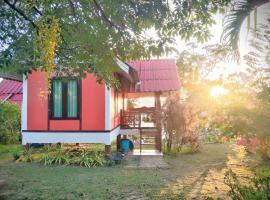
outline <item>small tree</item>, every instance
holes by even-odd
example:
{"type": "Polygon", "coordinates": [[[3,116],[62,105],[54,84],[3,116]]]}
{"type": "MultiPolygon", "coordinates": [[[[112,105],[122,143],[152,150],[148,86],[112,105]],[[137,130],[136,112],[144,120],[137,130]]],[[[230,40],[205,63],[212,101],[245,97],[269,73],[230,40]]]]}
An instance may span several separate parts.
{"type": "Polygon", "coordinates": [[[5,103],[0,104],[0,143],[3,144],[15,144],[19,142],[20,134],[21,121],[20,118],[20,110],[18,106],[13,104],[14,103],[7,102],[3,102],[5,103]]]}
{"type": "Polygon", "coordinates": [[[193,151],[197,150],[199,145],[198,144],[199,135],[197,129],[199,125],[197,115],[192,105],[186,102],[181,102],[179,93],[171,93],[167,98],[165,103],[163,107],[163,123],[164,129],[166,136],[166,148],[169,153],[173,148],[179,152],[184,144],[190,144],[193,151]]]}

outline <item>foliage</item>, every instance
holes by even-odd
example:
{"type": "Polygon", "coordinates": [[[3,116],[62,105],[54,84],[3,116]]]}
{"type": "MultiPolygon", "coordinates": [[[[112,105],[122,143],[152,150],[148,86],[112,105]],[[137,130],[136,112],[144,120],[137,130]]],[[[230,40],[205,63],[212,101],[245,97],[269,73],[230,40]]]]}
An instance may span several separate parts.
{"type": "Polygon", "coordinates": [[[55,59],[57,47],[58,46],[60,41],[59,36],[60,29],[58,20],[54,19],[55,18],[50,19],[46,18],[41,18],[37,23],[39,28],[38,30],[38,34],[34,43],[34,53],[36,64],[36,68],[40,69],[48,73],[48,77],[50,78],[55,68],[55,59]]]}
{"type": "MultiPolygon", "coordinates": [[[[45,55],[50,55],[47,63],[51,63],[53,51],[56,56],[54,60],[56,64],[56,71],[62,74],[84,76],[86,72],[92,72],[97,76],[99,81],[104,80],[109,83],[113,83],[114,81],[112,74],[116,69],[115,57],[117,56],[126,61],[154,56],[160,56],[175,50],[173,47],[174,37],[179,36],[185,40],[196,37],[199,42],[203,42],[210,38],[210,34],[209,27],[214,24],[213,15],[217,12],[223,10],[230,0],[208,1],[171,1],[170,3],[161,0],[155,1],[120,1],[116,0],[110,1],[105,0],[79,1],[61,1],[57,0],[47,1],[19,1],[3,0],[0,4],[0,31],[1,40],[0,47],[0,67],[16,68],[24,72],[29,72],[35,65],[36,60],[34,46],[34,38],[39,37],[43,37],[43,25],[46,31],[52,28],[53,22],[56,19],[59,28],[53,30],[58,30],[61,43],[55,43],[49,44],[42,39],[42,44],[48,44],[50,45],[42,49],[48,51],[45,55]],[[46,24],[39,25],[43,18],[46,24]],[[153,33],[158,37],[152,37],[153,33]],[[153,32],[148,33],[149,29],[153,32]]],[[[47,35],[43,39],[55,41],[55,32],[51,36],[47,35]]]]}
{"type": "MultiPolygon", "coordinates": [[[[236,76],[232,76],[230,80],[227,81],[229,85],[233,86],[231,90],[234,95],[229,107],[227,109],[227,120],[231,125],[232,131],[242,136],[247,142],[247,150],[253,152],[259,153],[263,159],[270,159],[270,152],[269,119],[270,115],[269,111],[270,107],[269,100],[270,89],[269,74],[269,47],[270,39],[269,24],[264,24],[266,25],[259,24],[254,34],[255,38],[251,40],[251,44],[252,50],[244,57],[248,66],[247,71],[236,76]],[[255,146],[257,151],[251,141],[253,139],[254,144],[254,138],[257,138],[259,144],[255,146]]],[[[267,22],[268,23],[270,22],[269,18],[267,22]]]]}
{"type": "Polygon", "coordinates": [[[266,139],[260,141],[260,144],[257,151],[261,156],[263,158],[261,159],[268,160],[270,159],[270,140],[268,136],[267,138],[264,138],[266,139]]]}
{"type": "Polygon", "coordinates": [[[190,144],[195,152],[199,147],[198,141],[199,137],[197,127],[198,129],[198,123],[196,114],[194,112],[192,105],[180,101],[179,93],[171,93],[167,98],[164,104],[163,109],[163,120],[162,118],[165,133],[166,135],[166,147],[169,152],[174,148],[179,152],[184,144],[190,144]]]}
{"type": "Polygon", "coordinates": [[[30,148],[25,148],[22,155],[22,161],[25,162],[32,162],[33,160],[33,150],[30,146],[30,148]]]}
{"type": "Polygon", "coordinates": [[[53,164],[62,165],[68,165],[70,162],[70,154],[62,148],[60,147],[53,148],[49,147],[45,147],[45,152],[42,157],[40,161],[42,163],[44,163],[44,165],[55,165],[53,164]]]}
{"type": "Polygon", "coordinates": [[[18,160],[21,156],[22,155],[22,151],[20,147],[15,148],[12,152],[13,158],[14,160],[18,160]]]}
{"type": "Polygon", "coordinates": [[[192,106],[197,119],[198,131],[201,139],[205,142],[224,142],[225,138],[227,139],[235,137],[235,132],[232,130],[231,121],[229,122],[227,118],[227,107],[234,104],[231,99],[224,96],[214,99],[211,94],[212,87],[221,86],[225,87],[224,81],[222,77],[215,80],[209,80],[212,74],[216,69],[220,70],[218,64],[229,59],[229,47],[220,44],[210,45],[200,48],[191,43],[188,49],[181,52],[177,60],[178,71],[184,86],[181,91],[183,102],[192,106]]]}
{"type": "Polygon", "coordinates": [[[19,143],[20,135],[20,116],[21,118],[20,112],[20,108],[16,105],[7,101],[8,102],[1,103],[0,106],[0,143],[3,144],[14,144],[19,143]]]}
{"type": "Polygon", "coordinates": [[[219,62],[226,61],[228,58],[229,51],[230,49],[226,46],[219,44],[209,45],[202,47],[204,48],[200,48],[194,43],[188,43],[187,48],[178,54],[177,64],[179,75],[183,84],[186,89],[192,89],[192,85],[203,82],[216,67],[219,62]]]}
{"type": "Polygon", "coordinates": [[[137,107],[137,100],[135,99],[128,99],[127,102],[127,109],[129,109],[137,107]]]}
{"type": "Polygon", "coordinates": [[[250,179],[248,184],[245,185],[240,183],[235,173],[232,172],[232,170],[227,171],[225,175],[225,184],[226,184],[230,187],[229,196],[234,200],[247,200],[245,199],[254,200],[266,200],[270,198],[270,170],[265,169],[261,169],[256,171],[255,177],[250,179]]]}
{"type": "Polygon", "coordinates": [[[66,149],[62,148],[64,147],[54,147],[48,146],[43,148],[42,157],[39,161],[45,165],[78,165],[84,167],[91,168],[89,167],[103,166],[105,163],[104,155],[96,151],[92,151],[88,149],[84,148],[78,150],[66,149]]]}
{"type": "Polygon", "coordinates": [[[239,42],[240,30],[242,25],[244,21],[249,15],[250,13],[258,7],[269,2],[268,0],[246,0],[248,1],[242,0],[233,0],[230,7],[224,19],[223,26],[223,30],[222,39],[225,44],[231,47],[236,57],[235,58],[239,59],[239,42]]]}
{"type": "Polygon", "coordinates": [[[51,153],[52,151],[52,147],[51,149],[50,145],[48,145],[43,148],[43,153],[42,157],[40,161],[42,163],[44,163],[44,165],[52,165],[53,157],[51,153]]]}
{"type": "Polygon", "coordinates": [[[77,164],[84,167],[91,168],[89,167],[103,166],[105,162],[104,155],[100,154],[102,153],[94,152],[90,152],[86,149],[81,149],[76,156],[78,160],[75,160],[74,164],[77,164]]]}
{"type": "Polygon", "coordinates": [[[21,145],[0,145],[0,155],[2,154],[9,153],[13,154],[14,153],[19,152],[23,149],[21,149],[21,145]]]}
{"type": "Polygon", "coordinates": [[[90,168],[92,166],[93,160],[90,156],[89,158],[88,152],[84,149],[83,148],[80,154],[80,157],[78,163],[80,166],[86,167],[90,168]]]}

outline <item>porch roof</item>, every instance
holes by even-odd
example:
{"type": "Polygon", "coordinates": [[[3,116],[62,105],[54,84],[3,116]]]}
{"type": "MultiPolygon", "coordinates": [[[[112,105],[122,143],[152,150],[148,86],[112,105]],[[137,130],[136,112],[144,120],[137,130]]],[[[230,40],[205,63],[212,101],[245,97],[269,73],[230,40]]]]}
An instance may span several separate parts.
{"type": "Polygon", "coordinates": [[[181,84],[178,76],[176,63],[174,59],[153,59],[149,60],[130,61],[129,65],[137,70],[140,82],[138,87],[137,92],[162,92],[179,90],[181,88],[181,84]]]}

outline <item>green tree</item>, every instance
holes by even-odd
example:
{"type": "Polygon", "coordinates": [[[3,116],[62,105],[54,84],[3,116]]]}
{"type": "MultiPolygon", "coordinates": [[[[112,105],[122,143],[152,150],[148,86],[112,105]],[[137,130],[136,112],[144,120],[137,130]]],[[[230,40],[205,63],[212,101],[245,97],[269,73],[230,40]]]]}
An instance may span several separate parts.
{"type": "Polygon", "coordinates": [[[192,43],[188,43],[187,48],[178,54],[177,64],[179,75],[183,84],[186,89],[195,84],[202,84],[202,82],[208,79],[208,75],[219,66],[216,66],[221,62],[226,61],[229,57],[229,47],[221,44],[217,44],[209,45],[199,48],[196,44],[192,43]]]}
{"type": "Polygon", "coordinates": [[[0,143],[3,144],[14,144],[19,143],[20,133],[20,121],[21,123],[20,116],[20,108],[12,103],[8,102],[5,102],[0,104],[0,143]]]}
{"type": "Polygon", "coordinates": [[[175,36],[181,36],[181,38],[187,40],[192,37],[197,38],[199,42],[203,42],[210,38],[210,34],[209,27],[214,23],[213,14],[222,9],[227,5],[230,0],[204,1],[175,0],[170,3],[162,0],[152,1],[142,1],[132,0],[128,1],[110,0],[68,0],[32,1],[24,0],[20,1],[14,0],[0,0],[0,35],[1,39],[0,48],[0,65],[3,67],[19,68],[20,71],[26,73],[41,67],[44,71],[48,68],[44,67],[51,63],[51,58],[54,57],[54,65],[50,65],[50,72],[54,66],[58,73],[70,75],[70,74],[82,76],[87,72],[95,73],[99,80],[105,79],[108,82],[112,82],[111,72],[116,70],[115,57],[117,56],[126,61],[134,59],[148,58],[152,56],[160,56],[173,50],[172,46],[175,36]],[[52,36],[57,42],[56,46],[51,45],[46,55],[50,55],[49,59],[44,58],[45,47],[52,36]],[[60,27],[53,31],[55,35],[45,34],[43,38],[39,35],[45,31],[50,32],[53,24],[57,24],[60,27]],[[157,37],[153,37],[145,34],[148,29],[155,29],[157,37]]]}

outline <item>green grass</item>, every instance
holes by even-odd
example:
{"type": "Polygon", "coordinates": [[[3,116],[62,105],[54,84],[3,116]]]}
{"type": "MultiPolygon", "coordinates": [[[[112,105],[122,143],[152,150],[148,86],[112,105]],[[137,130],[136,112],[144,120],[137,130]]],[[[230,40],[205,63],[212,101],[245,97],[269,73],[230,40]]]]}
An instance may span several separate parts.
{"type": "Polygon", "coordinates": [[[19,148],[22,148],[21,145],[1,145],[0,143],[0,155],[3,154],[9,153],[13,153],[15,151],[19,148]]]}
{"type": "MultiPolygon", "coordinates": [[[[0,186],[0,199],[5,199],[9,200],[18,199],[91,199],[108,199],[112,200],[117,199],[125,199],[133,195],[137,198],[144,197],[151,199],[181,199],[183,196],[192,194],[197,184],[205,185],[205,181],[209,171],[216,171],[221,183],[223,180],[221,168],[226,168],[226,164],[229,155],[233,153],[232,148],[227,144],[209,144],[203,146],[200,152],[193,154],[181,154],[174,156],[165,155],[165,159],[169,164],[171,169],[163,170],[132,170],[124,168],[122,164],[112,167],[86,168],[70,166],[53,166],[49,167],[36,163],[16,163],[11,159],[0,162],[0,185],[4,180],[4,184],[0,186]],[[201,171],[203,175],[203,178],[196,177],[201,171]]],[[[212,183],[210,181],[210,186],[218,183],[212,183]]],[[[5,155],[12,157],[7,152],[5,155]]],[[[200,193],[194,194],[200,196],[200,193]]],[[[218,177],[213,180],[217,181],[218,177]]]]}
{"type": "Polygon", "coordinates": [[[119,199],[123,195],[136,190],[143,193],[148,192],[144,190],[153,187],[160,187],[160,183],[162,182],[161,176],[158,175],[158,171],[142,171],[126,170],[119,168],[109,168],[103,167],[90,169],[77,167],[64,166],[46,167],[33,163],[22,163],[18,164],[15,164],[0,168],[1,174],[0,179],[4,179],[8,181],[6,186],[1,192],[0,199],[79,199],[119,199]]]}

